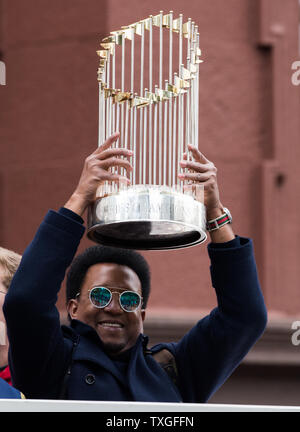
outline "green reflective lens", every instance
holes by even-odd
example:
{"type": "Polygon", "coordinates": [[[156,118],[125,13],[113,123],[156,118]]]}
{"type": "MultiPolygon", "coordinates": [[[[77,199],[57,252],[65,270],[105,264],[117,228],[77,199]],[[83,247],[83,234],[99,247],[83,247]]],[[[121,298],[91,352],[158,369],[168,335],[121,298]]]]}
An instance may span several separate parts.
{"type": "Polygon", "coordinates": [[[133,311],[137,309],[139,307],[140,303],[140,297],[137,293],[126,291],[128,292],[123,292],[120,296],[120,303],[123,309],[127,311],[133,311]]]}
{"type": "MultiPolygon", "coordinates": [[[[99,308],[103,308],[109,305],[110,301],[111,301],[113,292],[109,289],[105,287],[94,287],[90,292],[89,296],[91,302],[95,307],[99,308]]],[[[117,292],[114,293],[119,294],[119,303],[123,310],[127,312],[132,312],[136,310],[140,306],[141,302],[141,298],[138,293],[131,291],[125,291],[121,293],[117,292]]]]}
{"type": "Polygon", "coordinates": [[[90,297],[92,304],[98,307],[102,308],[108,305],[110,301],[112,296],[111,291],[104,287],[95,287],[97,288],[93,288],[90,292],[90,297]]]}

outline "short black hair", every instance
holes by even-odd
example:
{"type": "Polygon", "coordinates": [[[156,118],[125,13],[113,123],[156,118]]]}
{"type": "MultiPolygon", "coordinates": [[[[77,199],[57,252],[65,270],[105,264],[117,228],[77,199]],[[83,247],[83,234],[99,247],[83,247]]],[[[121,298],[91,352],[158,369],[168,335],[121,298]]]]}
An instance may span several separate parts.
{"type": "Polygon", "coordinates": [[[133,250],[123,249],[100,245],[96,245],[88,248],[74,259],[67,273],[66,286],[66,299],[67,303],[79,293],[86,274],[89,268],[93,265],[101,263],[112,263],[129,267],[136,273],[140,280],[142,289],[143,302],[142,307],[145,308],[147,304],[150,293],[151,281],[149,265],[143,256],[139,253],[133,250]]]}

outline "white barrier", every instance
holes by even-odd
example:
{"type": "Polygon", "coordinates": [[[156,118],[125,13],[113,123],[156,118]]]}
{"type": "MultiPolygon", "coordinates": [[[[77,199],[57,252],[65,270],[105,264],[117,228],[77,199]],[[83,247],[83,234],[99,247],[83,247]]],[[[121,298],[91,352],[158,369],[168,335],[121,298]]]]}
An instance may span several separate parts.
{"type": "Polygon", "coordinates": [[[107,413],[130,412],[183,412],[274,412],[300,412],[300,406],[254,405],[206,404],[170,403],[157,403],[135,402],[113,402],[107,401],[103,402],[87,401],[68,401],[46,400],[26,400],[0,399],[0,412],[103,412],[107,413]]]}

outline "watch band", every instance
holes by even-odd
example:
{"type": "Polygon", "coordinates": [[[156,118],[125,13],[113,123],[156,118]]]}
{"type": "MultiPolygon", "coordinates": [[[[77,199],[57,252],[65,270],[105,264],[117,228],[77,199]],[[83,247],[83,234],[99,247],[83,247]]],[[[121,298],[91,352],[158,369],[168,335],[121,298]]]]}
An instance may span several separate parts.
{"type": "Polygon", "coordinates": [[[206,225],[206,228],[208,232],[213,231],[219,229],[223,226],[228,223],[232,223],[232,218],[230,213],[229,210],[224,208],[224,213],[220,216],[219,217],[208,221],[206,225]]]}

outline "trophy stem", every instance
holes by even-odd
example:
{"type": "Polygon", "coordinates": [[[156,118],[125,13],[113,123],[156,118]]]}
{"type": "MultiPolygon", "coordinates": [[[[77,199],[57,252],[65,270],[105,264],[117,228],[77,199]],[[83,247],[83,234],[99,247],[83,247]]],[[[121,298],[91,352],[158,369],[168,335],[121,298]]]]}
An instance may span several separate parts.
{"type": "Polygon", "coordinates": [[[169,37],[169,82],[171,85],[172,81],[172,75],[173,55],[173,11],[170,11],[169,26],[170,26],[169,37]]]}
{"type": "MultiPolygon", "coordinates": [[[[123,94],[125,90],[125,45],[126,41],[124,32],[123,34],[122,32],[122,42],[121,47],[122,45],[121,64],[121,90],[123,94]]],[[[124,120],[125,112],[124,114],[125,107],[125,103],[122,103],[121,108],[121,147],[124,147],[125,138],[124,129],[124,120]]],[[[124,176],[124,172],[125,172],[124,168],[120,168],[120,174],[124,176]]]]}
{"type": "MultiPolygon", "coordinates": [[[[190,88],[187,89],[186,104],[186,120],[185,124],[186,126],[185,143],[186,147],[185,149],[187,154],[187,158],[188,160],[190,159],[189,154],[187,147],[188,144],[191,144],[190,137],[190,88]]],[[[190,60],[188,56],[187,61],[187,66],[189,69],[190,65],[190,60]]]]}
{"type": "Polygon", "coordinates": [[[134,132],[133,145],[134,156],[133,165],[133,178],[132,180],[133,184],[136,184],[136,156],[135,158],[136,152],[136,131],[137,113],[137,108],[135,107],[132,109],[134,110],[133,115],[134,113],[134,121],[133,134],[134,132]]]}
{"type": "MultiPolygon", "coordinates": [[[[154,141],[153,146],[154,144],[153,155],[154,174],[154,184],[158,184],[157,171],[157,118],[158,114],[157,112],[158,108],[157,104],[155,104],[154,109],[154,141]]],[[[155,91],[157,90],[157,86],[155,86],[155,91]]]]}
{"type": "MultiPolygon", "coordinates": [[[[154,181],[155,184],[155,180],[152,180],[152,166],[155,162],[155,160],[153,160],[153,154],[152,156],[153,151],[152,132],[152,105],[150,102],[149,109],[149,182],[150,184],[154,181]]],[[[152,19],[150,19],[149,28],[149,89],[150,95],[152,92],[152,78],[153,56],[153,36],[152,19]]],[[[153,178],[155,175],[154,173],[153,178]]]]}
{"type": "MultiPolygon", "coordinates": [[[[107,98],[106,101],[106,140],[110,135],[111,134],[110,127],[110,118],[111,114],[110,105],[110,98],[107,98]]],[[[109,89],[110,85],[110,54],[108,54],[107,63],[107,69],[106,80],[107,86],[109,89]]]]}
{"type": "MultiPolygon", "coordinates": [[[[147,148],[147,110],[145,106],[143,109],[144,118],[143,143],[143,184],[146,184],[146,174],[147,148]]],[[[142,117],[142,113],[141,111],[141,115],[142,117]]]]}
{"type": "MultiPolygon", "coordinates": [[[[183,30],[183,16],[181,13],[179,16],[179,69],[178,69],[180,73],[182,63],[182,48],[183,30]]],[[[180,78],[182,78],[181,74],[180,74],[180,78]]]]}
{"type": "Polygon", "coordinates": [[[159,27],[159,88],[162,89],[162,83],[163,59],[163,13],[161,10],[160,14],[159,27]]]}
{"type": "MultiPolygon", "coordinates": [[[[163,14],[161,10],[160,14],[159,27],[159,88],[161,91],[162,87],[162,78],[163,58],[163,25],[162,27],[163,19],[163,14]]],[[[162,166],[163,168],[162,159],[162,130],[163,124],[162,117],[163,113],[162,109],[163,109],[162,103],[160,103],[159,106],[159,127],[158,125],[159,138],[159,184],[162,184],[163,179],[162,166]]]]}
{"type": "Polygon", "coordinates": [[[176,130],[177,110],[177,98],[174,99],[173,110],[173,165],[172,169],[173,177],[172,184],[175,185],[177,179],[177,184],[179,180],[178,180],[177,176],[178,172],[177,168],[176,157],[177,152],[176,151],[176,135],[177,131],[176,130]]]}
{"type": "Polygon", "coordinates": [[[172,156],[174,159],[174,155],[172,149],[172,122],[173,118],[172,113],[172,99],[169,99],[168,103],[169,105],[169,133],[168,144],[169,142],[168,149],[169,160],[168,179],[168,183],[170,187],[172,184],[172,156]]]}
{"type": "Polygon", "coordinates": [[[163,159],[163,163],[164,161],[163,168],[163,184],[166,185],[167,183],[166,179],[167,177],[167,111],[167,101],[165,101],[164,104],[164,133],[163,152],[164,150],[163,159]]]}
{"type": "MultiPolygon", "coordinates": [[[[199,145],[199,97],[199,64],[197,68],[196,66],[196,89],[195,93],[196,101],[195,107],[196,105],[195,122],[195,129],[196,139],[195,144],[198,149],[199,145]]],[[[195,54],[197,54],[197,49],[199,49],[200,40],[200,36],[198,32],[198,26],[197,29],[197,34],[196,38],[197,42],[196,43],[195,54]]]]}
{"type": "Polygon", "coordinates": [[[103,142],[103,138],[102,131],[103,133],[103,128],[102,124],[103,118],[102,119],[103,114],[102,97],[102,90],[101,86],[102,86],[101,82],[99,81],[98,85],[99,99],[98,105],[99,107],[98,116],[99,114],[98,127],[98,148],[103,142]]]}
{"type": "Polygon", "coordinates": [[[143,117],[140,112],[140,123],[139,128],[140,126],[139,133],[139,182],[142,183],[142,176],[143,162],[142,164],[143,158],[143,148],[142,144],[143,140],[143,117]]]}

